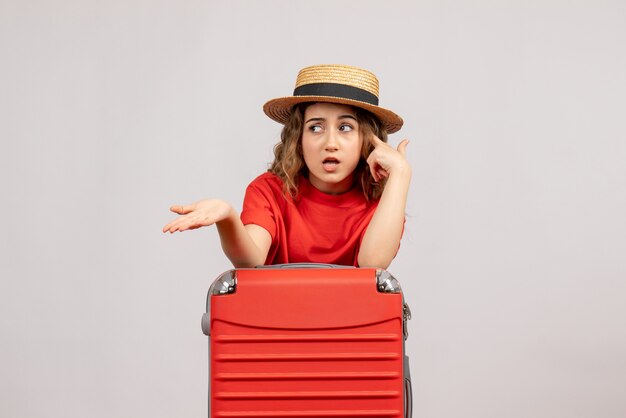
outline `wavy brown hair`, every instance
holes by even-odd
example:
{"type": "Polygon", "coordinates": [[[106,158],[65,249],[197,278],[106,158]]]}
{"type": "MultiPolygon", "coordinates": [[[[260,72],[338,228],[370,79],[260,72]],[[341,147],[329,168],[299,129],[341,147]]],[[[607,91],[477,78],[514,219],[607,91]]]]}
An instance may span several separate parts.
{"type": "MultiPolygon", "coordinates": [[[[274,160],[268,171],[278,176],[283,181],[285,194],[289,194],[295,199],[298,195],[298,183],[301,176],[308,177],[308,170],[304,161],[301,141],[304,123],[304,113],[307,107],[314,103],[304,103],[294,106],[289,117],[282,130],[280,142],[274,146],[274,160]]],[[[367,201],[376,200],[381,196],[386,180],[376,183],[371,175],[369,167],[366,161],[374,146],[369,139],[372,133],[378,136],[383,142],[387,142],[387,131],[373,114],[363,109],[356,107],[352,107],[355,112],[359,126],[359,132],[364,141],[361,150],[361,157],[354,171],[354,181],[362,191],[367,201]]]]}

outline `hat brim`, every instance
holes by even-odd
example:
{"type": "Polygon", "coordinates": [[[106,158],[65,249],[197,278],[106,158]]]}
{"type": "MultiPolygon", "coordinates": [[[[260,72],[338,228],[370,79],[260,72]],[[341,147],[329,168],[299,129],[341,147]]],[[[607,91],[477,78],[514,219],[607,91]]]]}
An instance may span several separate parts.
{"type": "Polygon", "coordinates": [[[404,120],[398,115],[387,109],[367,103],[355,100],[340,97],[324,96],[289,96],[270,100],[264,104],[263,109],[266,115],[277,122],[285,124],[287,121],[294,105],[309,102],[314,103],[319,102],[343,104],[358,107],[366,110],[375,115],[386,129],[388,133],[394,133],[401,129],[404,120]]]}

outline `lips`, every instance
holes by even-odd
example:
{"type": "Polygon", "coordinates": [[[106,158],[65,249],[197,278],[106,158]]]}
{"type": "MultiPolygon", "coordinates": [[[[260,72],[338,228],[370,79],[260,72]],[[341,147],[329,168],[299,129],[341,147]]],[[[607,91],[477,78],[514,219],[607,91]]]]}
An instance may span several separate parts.
{"type": "Polygon", "coordinates": [[[334,172],[339,164],[339,160],[333,157],[327,157],[329,158],[325,158],[322,162],[322,165],[325,171],[330,172],[334,172]]]}

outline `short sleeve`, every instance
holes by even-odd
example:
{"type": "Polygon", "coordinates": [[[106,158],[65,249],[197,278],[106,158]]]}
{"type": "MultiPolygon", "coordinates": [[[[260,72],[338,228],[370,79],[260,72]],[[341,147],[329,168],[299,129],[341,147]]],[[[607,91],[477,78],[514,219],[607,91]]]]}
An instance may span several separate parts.
{"type": "Polygon", "coordinates": [[[261,226],[269,232],[274,242],[276,232],[276,222],[274,214],[274,208],[272,194],[270,188],[263,187],[263,184],[258,184],[254,182],[246,189],[243,205],[243,209],[241,215],[241,219],[244,225],[253,224],[261,226]]]}

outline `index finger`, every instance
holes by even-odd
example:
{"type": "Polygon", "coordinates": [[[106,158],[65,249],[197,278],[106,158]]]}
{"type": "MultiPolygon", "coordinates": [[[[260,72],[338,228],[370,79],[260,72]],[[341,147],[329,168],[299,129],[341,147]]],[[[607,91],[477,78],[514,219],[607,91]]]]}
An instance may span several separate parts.
{"type": "Polygon", "coordinates": [[[372,143],[375,147],[385,143],[375,134],[373,132],[371,135],[371,139],[372,143]]]}

